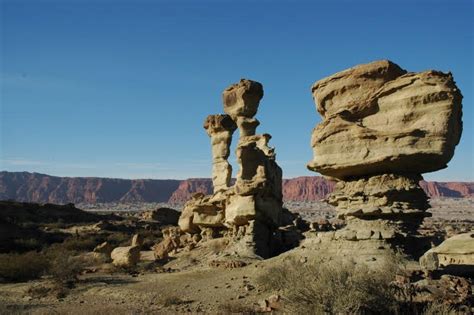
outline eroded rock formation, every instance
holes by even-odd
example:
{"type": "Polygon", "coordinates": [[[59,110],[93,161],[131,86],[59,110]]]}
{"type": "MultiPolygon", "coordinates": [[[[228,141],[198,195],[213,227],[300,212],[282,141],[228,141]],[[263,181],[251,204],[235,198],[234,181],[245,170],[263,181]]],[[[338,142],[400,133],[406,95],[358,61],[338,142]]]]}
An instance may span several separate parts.
{"type": "Polygon", "coordinates": [[[413,235],[424,217],[429,215],[426,211],[429,207],[428,198],[419,184],[422,173],[435,171],[446,167],[460,139],[462,129],[461,112],[462,96],[453,79],[452,75],[432,70],[416,73],[409,73],[390,61],[384,60],[356,66],[316,82],[312,87],[313,97],[323,121],[314,128],[311,143],[314,154],[313,160],[308,164],[308,168],[336,181],[335,189],[328,199],[329,203],[336,206],[339,218],[346,219],[347,227],[335,235],[349,240],[362,239],[395,239],[413,235]]]}
{"type": "Polygon", "coordinates": [[[260,100],[263,96],[263,89],[261,84],[250,80],[242,79],[239,83],[229,86],[223,93],[223,102],[225,115],[209,115],[204,122],[204,127],[211,139],[213,163],[213,177],[214,195],[195,194],[185,205],[179,221],[179,225],[183,232],[194,234],[199,233],[204,240],[219,236],[226,236],[234,240],[234,251],[244,254],[255,254],[265,257],[271,255],[271,235],[281,222],[282,210],[282,170],[276,163],[274,149],[267,145],[272,136],[268,134],[257,135],[255,131],[260,122],[254,118],[257,112],[260,100]],[[236,150],[237,161],[239,166],[235,184],[231,186],[232,168],[228,161],[230,146],[233,133],[238,126],[240,135],[236,150]]]}

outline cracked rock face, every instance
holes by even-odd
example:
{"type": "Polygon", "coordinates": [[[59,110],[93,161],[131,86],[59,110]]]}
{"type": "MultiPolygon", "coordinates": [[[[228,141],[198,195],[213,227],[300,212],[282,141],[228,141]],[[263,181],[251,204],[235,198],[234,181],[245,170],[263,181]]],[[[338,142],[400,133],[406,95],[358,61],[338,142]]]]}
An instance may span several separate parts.
{"type": "Polygon", "coordinates": [[[428,198],[419,185],[422,173],[435,171],[446,167],[453,155],[455,147],[459,142],[462,130],[462,96],[451,74],[432,70],[411,74],[390,61],[384,60],[353,67],[316,82],[311,89],[322,120],[313,130],[311,142],[314,158],[307,164],[309,168],[337,181],[334,192],[328,197],[328,202],[336,207],[339,217],[346,220],[347,228],[338,234],[350,240],[374,238],[379,239],[391,239],[400,236],[404,237],[414,232],[424,217],[429,215],[426,211],[429,207],[428,198]]]}

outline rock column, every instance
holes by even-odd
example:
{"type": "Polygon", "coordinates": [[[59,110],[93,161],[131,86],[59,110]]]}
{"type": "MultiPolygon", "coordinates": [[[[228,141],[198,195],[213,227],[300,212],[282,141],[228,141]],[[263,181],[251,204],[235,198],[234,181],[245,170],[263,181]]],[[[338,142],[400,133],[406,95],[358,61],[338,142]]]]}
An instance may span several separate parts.
{"type": "Polygon", "coordinates": [[[203,240],[212,237],[224,236],[230,238],[229,252],[245,256],[257,255],[263,257],[270,257],[274,251],[272,247],[272,235],[277,229],[282,219],[282,171],[276,162],[274,149],[267,145],[272,136],[268,134],[257,135],[255,131],[260,122],[255,118],[260,101],[263,96],[263,88],[260,83],[242,78],[239,83],[229,86],[223,93],[223,104],[226,115],[211,115],[206,118],[204,127],[211,138],[213,159],[213,174],[214,194],[207,196],[196,194],[193,199],[187,202],[179,219],[179,224],[182,231],[193,234],[200,233],[203,240]],[[236,182],[234,186],[230,187],[232,168],[227,160],[233,131],[238,127],[240,132],[236,153],[239,170],[236,176],[236,182]]]}
{"type": "Polygon", "coordinates": [[[422,173],[435,171],[446,167],[460,139],[462,129],[461,112],[462,95],[456,86],[451,74],[432,70],[419,73],[409,73],[390,61],[384,60],[353,67],[316,82],[312,87],[313,97],[323,121],[314,128],[311,140],[314,154],[308,168],[336,181],[335,191],[328,197],[328,202],[336,207],[339,218],[345,219],[348,227],[336,233],[336,238],[351,240],[385,240],[395,243],[410,243],[424,217],[431,215],[425,211],[429,208],[428,198],[419,185],[422,173]]]}
{"type": "Polygon", "coordinates": [[[227,115],[209,115],[204,122],[204,127],[211,139],[212,153],[212,178],[214,190],[214,193],[228,189],[230,185],[232,173],[232,167],[227,160],[230,153],[230,147],[233,133],[237,127],[234,121],[227,115]]]}

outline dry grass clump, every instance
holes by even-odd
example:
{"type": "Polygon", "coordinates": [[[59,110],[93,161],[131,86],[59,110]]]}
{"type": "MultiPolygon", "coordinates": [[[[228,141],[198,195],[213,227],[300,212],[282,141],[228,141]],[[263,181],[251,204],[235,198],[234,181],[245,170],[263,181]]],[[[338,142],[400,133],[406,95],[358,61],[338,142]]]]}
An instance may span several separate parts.
{"type": "Polygon", "coordinates": [[[267,289],[279,290],[283,292],[285,305],[288,311],[295,314],[364,314],[397,313],[400,306],[391,285],[398,269],[396,264],[388,262],[377,268],[371,269],[364,265],[357,265],[348,261],[334,261],[324,264],[300,264],[292,262],[288,262],[280,266],[273,268],[258,278],[258,282],[267,289]]]}
{"type": "Polygon", "coordinates": [[[47,274],[53,278],[53,280],[60,284],[67,285],[65,286],[71,287],[77,279],[77,277],[84,269],[90,262],[86,259],[84,257],[75,255],[75,252],[68,250],[61,246],[52,246],[46,253],[49,261],[49,265],[47,270],[47,274]]]}
{"type": "Polygon", "coordinates": [[[463,313],[456,311],[455,307],[438,302],[432,302],[427,305],[424,309],[422,314],[425,315],[449,315],[466,314],[470,314],[469,310],[466,311],[468,312],[463,313]]]}
{"type": "Polygon", "coordinates": [[[61,246],[66,250],[84,252],[91,251],[99,244],[103,242],[103,240],[104,239],[93,236],[89,236],[85,235],[87,236],[74,237],[70,237],[66,239],[65,239],[61,246]]]}
{"type": "Polygon", "coordinates": [[[47,249],[41,252],[37,252],[33,251],[25,253],[16,253],[0,254],[0,278],[12,282],[18,282],[36,279],[44,275],[49,276],[56,282],[69,285],[77,280],[77,275],[89,264],[94,262],[87,260],[81,256],[78,256],[76,252],[68,250],[61,244],[56,244],[51,246],[47,249]]]}
{"type": "Polygon", "coordinates": [[[37,278],[44,274],[45,270],[47,270],[49,263],[48,258],[43,254],[32,251],[26,253],[18,254],[14,253],[10,254],[0,254],[0,277],[7,281],[11,281],[15,282],[20,281],[25,281],[37,278]]]}

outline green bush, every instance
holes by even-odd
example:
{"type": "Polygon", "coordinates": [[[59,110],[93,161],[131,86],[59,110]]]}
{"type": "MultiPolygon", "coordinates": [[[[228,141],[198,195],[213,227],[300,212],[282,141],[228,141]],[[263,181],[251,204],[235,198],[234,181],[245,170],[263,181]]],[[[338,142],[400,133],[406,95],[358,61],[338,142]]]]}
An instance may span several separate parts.
{"type": "Polygon", "coordinates": [[[38,278],[46,272],[49,266],[48,258],[42,253],[32,251],[21,254],[0,254],[0,278],[10,281],[25,281],[38,278]]]}

